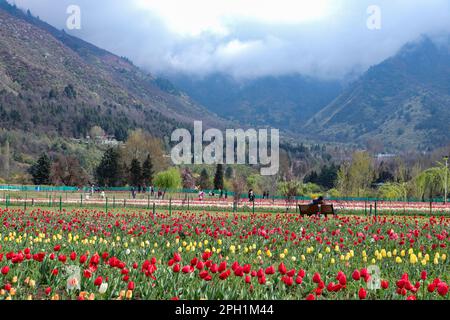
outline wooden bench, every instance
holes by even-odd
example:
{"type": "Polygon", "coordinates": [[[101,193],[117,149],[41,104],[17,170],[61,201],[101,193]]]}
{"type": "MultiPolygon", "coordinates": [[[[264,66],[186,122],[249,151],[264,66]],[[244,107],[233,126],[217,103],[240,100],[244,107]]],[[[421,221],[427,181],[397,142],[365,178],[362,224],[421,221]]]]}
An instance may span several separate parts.
{"type": "Polygon", "coordinates": [[[299,210],[302,217],[306,215],[310,217],[310,216],[320,214],[325,216],[326,217],[330,214],[335,215],[334,206],[332,205],[299,205],[299,210]]]}

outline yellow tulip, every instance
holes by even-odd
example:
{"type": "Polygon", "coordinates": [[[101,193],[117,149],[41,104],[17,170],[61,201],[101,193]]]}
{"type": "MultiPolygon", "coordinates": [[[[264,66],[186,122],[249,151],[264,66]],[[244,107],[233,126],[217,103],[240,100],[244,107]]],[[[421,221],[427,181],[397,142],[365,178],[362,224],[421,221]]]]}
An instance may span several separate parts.
{"type": "Polygon", "coordinates": [[[132,291],[131,290],[127,290],[126,294],[126,298],[129,299],[131,299],[133,295],[132,291]]]}

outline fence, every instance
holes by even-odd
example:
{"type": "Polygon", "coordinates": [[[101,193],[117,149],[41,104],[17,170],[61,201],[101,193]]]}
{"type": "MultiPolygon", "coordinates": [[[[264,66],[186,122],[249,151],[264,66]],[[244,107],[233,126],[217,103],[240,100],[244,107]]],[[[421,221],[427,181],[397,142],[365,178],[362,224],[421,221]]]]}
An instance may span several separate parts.
{"type": "MultiPolygon", "coordinates": [[[[121,196],[110,192],[103,197],[98,195],[92,196],[84,193],[62,194],[54,194],[48,193],[46,197],[24,194],[16,194],[3,193],[0,199],[0,207],[8,208],[19,207],[25,210],[33,208],[50,208],[61,211],[65,209],[70,210],[80,208],[99,208],[106,211],[123,208],[130,208],[151,210],[168,210],[170,213],[175,210],[253,212],[298,213],[298,205],[303,204],[308,204],[311,200],[302,200],[296,199],[291,201],[271,199],[257,199],[251,203],[247,198],[237,203],[231,199],[207,198],[202,200],[186,194],[181,199],[168,196],[164,198],[153,196],[149,193],[140,195],[140,197],[135,199],[121,196]]],[[[360,201],[338,200],[327,200],[326,202],[333,205],[337,211],[363,213],[367,215],[375,215],[384,213],[397,214],[428,214],[437,215],[450,213],[450,204],[431,202],[404,202],[369,200],[360,201]]]]}

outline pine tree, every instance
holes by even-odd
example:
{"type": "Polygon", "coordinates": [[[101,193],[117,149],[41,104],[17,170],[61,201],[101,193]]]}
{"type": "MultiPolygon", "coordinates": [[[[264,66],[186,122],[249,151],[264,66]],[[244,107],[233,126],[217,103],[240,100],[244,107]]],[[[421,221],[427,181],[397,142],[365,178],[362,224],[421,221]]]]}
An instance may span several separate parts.
{"type": "Polygon", "coordinates": [[[4,153],[3,162],[5,178],[8,180],[10,175],[10,149],[9,140],[6,140],[4,148],[4,153]]]}
{"type": "Polygon", "coordinates": [[[233,176],[233,171],[232,167],[228,166],[225,172],[225,176],[227,179],[231,179],[233,176]]]}
{"type": "Polygon", "coordinates": [[[223,190],[224,184],[224,171],[222,163],[217,165],[215,176],[214,179],[214,189],[217,190],[223,190]]]}
{"type": "Polygon", "coordinates": [[[142,184],[142,169],[139,160],[135,159],[133,159],[131,163],[130,170],[130,185],[134,187],[140,187],[142,184]]]}
{"type": "Polygon", "coordinates": [[[209,189],[210,185],[209,177],[208,173],[206,169],[203,169],[201,172],[200,176],[199,183],[201,189],[209,189]]]}
{"type": "Polygon", "coordinates": [[[153,174],[154,176],[153,165],[152,160],[150,154],[149,154],[143,164],[142,169],[142,177],[143,183],[147,186],[151,186],[153,182],[153,174]]]}
{"type": "Polygon", "coordinates": [[[50,159],[47,154],[44,153],[33,166],[30,167],[29,172],[32,176],[33,183],[36,185],[49,185],[50,183],[51,165],[52,164],[50,159]]]}
{"type": "Polygon", "coordinates": [[[113,148],[109,148],[104,154],[100,164],[96,170],[96,175],[97,181],[100,186],[107,187],[113,187],[117,186],[120,180],[119,159],[119,154],[117,150],[113,148]]]}

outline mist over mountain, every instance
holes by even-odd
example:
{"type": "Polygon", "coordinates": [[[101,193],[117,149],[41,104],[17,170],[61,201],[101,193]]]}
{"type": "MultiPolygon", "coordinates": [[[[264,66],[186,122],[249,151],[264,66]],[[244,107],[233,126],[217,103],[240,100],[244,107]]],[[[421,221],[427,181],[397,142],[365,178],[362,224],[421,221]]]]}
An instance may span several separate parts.
{"type": "Polygon", "coordinates": [[[144,128],[159,137],[167,136],[176,128],[190,124],[196,119],[203,119],[205,123],[220,127],[222,121],[186,96],[173,91],[165,82],[138,68],[127,59],[120,57],[57,29],[8,3],[4,0],[0,0],[0,124],[3,128],[28,131],[36,131],[76,138],[84,137],[92,126],[99,125],[110,135],[122,140],[126,137],[128,130],[135,128],[144,128]]]}
{"type": "Polygon", "coordinates": [[[275,77],[265,77],[254,79],[236,79],[230,76],[216,73],[205,77],[190,76],[185,74],[176,74],[168,77],[177,87],[185,92],[195,100],[213,112],[223,117],[255,126],[270,126],[298,133],[299,124],[308,120],[338,96],[342,89],[340,82],[319,80],[297,74],[275,77]]]}
{"type": "Polygon", "coordinates": [[[450,143],[450,38],[446,36],[439,41],[433,41],[427,37],[423,37],[417,41],[406,45],[393,57],[371,68],[358,80],[351,85],[334,101],[312,118],[303,129],[325,141],[335,141],[346,142],[351,141],[363,143],[368,139],[376,139],[382,142],[387,149],[394,150],[429,150],[450,143]]]}

